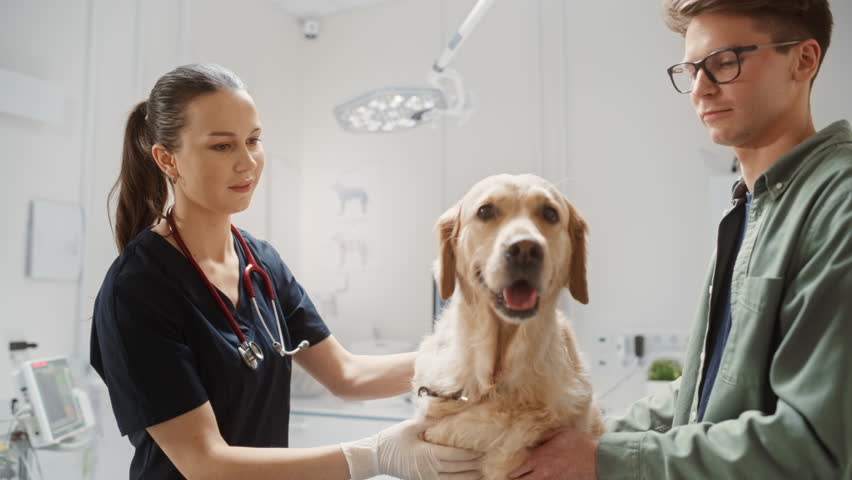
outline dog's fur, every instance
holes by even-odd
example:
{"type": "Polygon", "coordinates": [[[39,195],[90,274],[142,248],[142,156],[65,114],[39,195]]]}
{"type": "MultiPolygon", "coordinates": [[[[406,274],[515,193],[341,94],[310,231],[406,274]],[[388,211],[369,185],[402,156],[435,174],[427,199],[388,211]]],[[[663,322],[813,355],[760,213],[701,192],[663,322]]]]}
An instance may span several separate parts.
{"type": "Polygon", "coordinates": [[[448,300],[457,288],[457,294],[442,313],[433,334],[423,340],[416,361],[413,383],[418,415],[439,419],[425,434],[427,441],[484,452],[482,466],[484,479],[506,479],[510,471],[521,465],[544,432],[559,427],[569,427],[597,435],[604,433],[599,409],[595,406],[587,370],[577,348],[571,327],[556,307],[561,289],[566,286],[574,298],[584,304],[588,302],[586,275],[586,223],[562,194],[547,181],[532,175],[497,175],[480,181],[454,206],[441,216],[436,226],[440,237],[440,254],[435,270],[441,296],[448,300]],[[518,270],[507,267],[507,249],[520,240],[539,244],[542,264],[523,278],[538,290],[538,306],[520,315],[500,303],[501,292],[517,280],[518,270]],[[494,217],[482,220],[480,207],[490,205],[494,217]],[[559,218],[553,222],[554,209],[559,218]]]}

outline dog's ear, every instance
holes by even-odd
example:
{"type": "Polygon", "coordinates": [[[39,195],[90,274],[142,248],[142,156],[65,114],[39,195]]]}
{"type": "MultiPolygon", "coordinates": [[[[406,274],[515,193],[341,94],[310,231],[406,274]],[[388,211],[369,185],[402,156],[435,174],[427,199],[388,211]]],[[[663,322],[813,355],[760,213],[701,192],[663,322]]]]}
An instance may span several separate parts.
{"type": "Polygon", "coordinates": [[[436,224],[435,228],[438,232],[440,241],[439,256],[435,266],[435,275],[439,290],[440,296],[445,300],[449,299],[452,295],[455,289],[456,262],[455,245],[458,234],[459,224],[459,216],[460,208],[458,203],[450,208],[440,216],[436,224]]]}
{"type": "Polygon", "coordinates": [[[589,300],[588,293],[586,262],[587,261],[586,240],[588,231],[588,227],[585,221],[579,214],[575,208],[566,200],[566,204],[569,212],[568,233],[569,239],[571,243],[571,256],[566,260],[568,271],[568,278],[565,286],[567,287],[574,298],[582,304],[587,304],[589,300]]]}

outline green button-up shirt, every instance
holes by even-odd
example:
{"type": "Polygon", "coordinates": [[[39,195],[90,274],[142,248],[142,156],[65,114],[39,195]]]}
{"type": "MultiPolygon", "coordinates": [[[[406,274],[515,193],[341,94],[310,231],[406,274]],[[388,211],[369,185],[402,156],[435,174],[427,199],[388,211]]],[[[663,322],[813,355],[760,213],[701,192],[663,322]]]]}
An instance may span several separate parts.
{"type": "Polygon", "coordinates": [[[668,390],[638,401],[630,407],[624,417],[606,419],[607,433],[600,438],[596,462],[599,479],[852,479],[852,347],[852,133],[848,122],[839,120],[784,154],[756,180],[745,236],[733,267],[731,290],[732,325],[702,423],[697,423],[698,387],[704,370],[708,325],[723,306],[718,297],[724,293],[712,288],[732,256],[744,215],[745,184],[738,182],[733,191],[733,205],[719,224],[717,248],[708,273],[686,355],[683,377],[671,383],[668,390]]]}

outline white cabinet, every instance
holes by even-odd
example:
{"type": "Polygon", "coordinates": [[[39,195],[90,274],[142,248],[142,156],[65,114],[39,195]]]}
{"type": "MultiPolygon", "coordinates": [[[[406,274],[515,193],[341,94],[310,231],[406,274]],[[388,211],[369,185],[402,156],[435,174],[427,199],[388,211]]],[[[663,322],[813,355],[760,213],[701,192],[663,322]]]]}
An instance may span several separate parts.
{"type": "Polygon", "coordinates": [[[290,420],[290,430],[289,447],[310,447],[340,443],[341,442],[355,440],[372,435],[398,422],[387,420],[359,418],[342,415],[317,415],[292,412],[290,420]]]}

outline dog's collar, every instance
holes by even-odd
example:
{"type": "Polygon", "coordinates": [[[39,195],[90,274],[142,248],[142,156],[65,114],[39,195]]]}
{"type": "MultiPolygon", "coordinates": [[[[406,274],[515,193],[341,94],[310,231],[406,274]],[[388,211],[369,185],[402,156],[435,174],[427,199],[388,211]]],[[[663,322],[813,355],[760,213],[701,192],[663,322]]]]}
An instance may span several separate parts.
{"type": "Polygon", "coordinates": [[[427,396],[449,400],[463,401],[466,402],[468,401],[468,397],[464,396],[462,391],[460,390],[452,394],[448,395],[441,394],[434,391],[425,386],[421,386],[416,393],[421,397],[425,395],[427,396]]]}

